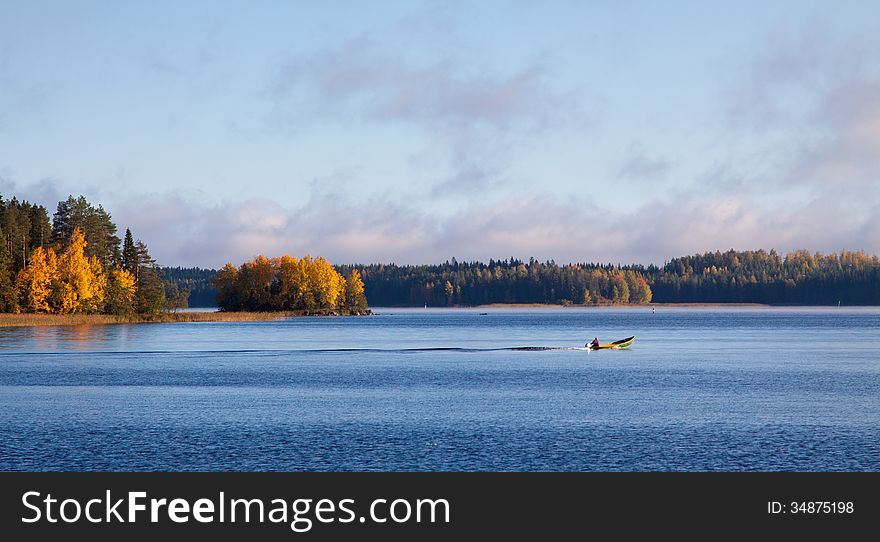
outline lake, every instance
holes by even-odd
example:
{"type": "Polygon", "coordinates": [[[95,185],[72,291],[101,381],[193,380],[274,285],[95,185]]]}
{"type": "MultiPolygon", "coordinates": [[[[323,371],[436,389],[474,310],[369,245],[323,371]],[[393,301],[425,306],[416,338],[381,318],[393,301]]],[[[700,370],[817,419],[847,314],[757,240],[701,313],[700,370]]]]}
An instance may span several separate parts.
{"type": "Polygon", "coordinates": [[[0,470],[227,470],[558,471],[748,470],[847,471],[880,470],[880,308],[674,308],[660,307],[654,315],[649,308],[481,309],[378,309],[373,317],[309,317],[270,322],[157,324],[64,327],[0,328],[0,470]],[[604,342],[637,335],[630,350],[591,352],[579,349],[596,335],[604,342]]]}

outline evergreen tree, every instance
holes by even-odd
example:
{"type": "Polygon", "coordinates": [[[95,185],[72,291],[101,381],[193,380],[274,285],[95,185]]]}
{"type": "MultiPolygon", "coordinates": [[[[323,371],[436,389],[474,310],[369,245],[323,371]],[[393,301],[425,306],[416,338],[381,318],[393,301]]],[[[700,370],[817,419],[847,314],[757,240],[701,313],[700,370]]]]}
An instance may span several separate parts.
{"type": "Polygon", "coordinates": [[[0,312],[17,312],[18,308],[18,298],[17,291],[13,277],[13,263],[5,242],[3,241],[4,237],[2,227],[0,227],[0,312]]]}
{"type": "Polygon", "coordinates": [[[33,248],[40,246],[45,247],[51,242],[51,227],[47,211],[45,207],[32,204],[29,215],[31,228],[30,233],[30,246],[33,248]]]}
{"type": "Polygon", "coordinates": [[[166,299],[165,284],[161,279],[158,272],[154,267],[145,266],[140,269],[139,279],[137,283],[136,304],[136,309],[139,314],[149,316],[153,316],[157,315],[166,309],[166,299]]]}
{"type": "Polygon", "coordinates": [[[134,275],[128,271],[123,269],[113,269],[109,275],[107,281],[106,296],[104,309],[106,313],[124,316],[133,314],[135,310],[137,287],[134,275]]]}
{"type": "Polygon", "coordinates": [[[126,228],[121,254],[121,268],[133,274],[137,277],[137,269],[139,265],[138,260],[138,254],[134,243],[132,234],[129,228],[126,228]]]}
{"type": "Polygon", "coordinates": [[[166,285],[161,278],[155,261],[150,255],[145,243],[139,239],[134,244],[134,272],[136,279],[137,290],[136,297],[136,309],[139,314],[150,315],[155,315],[166,309],[166,285]]]}
{"type": "Polygon", "coordinates": [[[96,208],[89,203],[83,195],[75,199],[72,195],[66,200],[58,203],[52,222],[52,241],[62,247],[67,246],[76,228],[81,228],[87,242],[87,249],[86,256],[96,256],[104,267],[109,269],[120,261],[119,247],[120,239],[116,235],[117,229],[110,216],[100,205],[96,208]]]}

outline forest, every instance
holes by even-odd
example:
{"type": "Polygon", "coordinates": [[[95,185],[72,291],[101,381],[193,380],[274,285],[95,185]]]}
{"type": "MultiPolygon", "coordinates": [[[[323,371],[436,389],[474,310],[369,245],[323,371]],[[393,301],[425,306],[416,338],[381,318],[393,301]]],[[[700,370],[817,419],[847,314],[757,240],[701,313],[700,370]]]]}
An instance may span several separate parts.
{"type": "MultiPolygon", "coordinates": [[[[503,303],[595,304],[613,303],[624,304],[642,304],[651,302],[653,294],[646,278],[639,267],[620,268],[611,265],[575,264],[558,265],[554,262],[522,261],[511,258],[507,260],[490,260],[488,264],[477,262],[459,262],[455,260],[438,265],[400,266],[392,264],[377,264],[353,267],[361,272],[369,299],[376,306],[446,306],[503,303]]],[[[350,266],[340,266],[341,272],[347,272],[350,266]]]]}
{"type": "MultiPolygon", "coordinates": [[[[491,260],[487,263],[450,261],[434,265],[409,265],[381,264],[336,266],[341,275],[358,269],[364,283],[365,293],[373,306],[463,306],[498,303],[596,304],[645,303],[757,303],[779,305],[880,305],[880,260],[863,252],[848,252],[825,254],[794,251],[782,256],[774,250],[740,251],[728,250],[675,258],[661,266],[621,265],[586,263],[559,265],[552,261],[491,260]]],[[[204,279],[186,279],[191,270],[165,270],[169,280],[199,293],[202,300],[213,298],[211,282],[212,270],[199,270],[204,279]]]]}
{"type": "Polygon", "coordinates": [[[860,251],[844,251],[825,255],[802,250],[790,252],[781,257],[775,250],[737,251],[729,250],[672,259],[661,268],[652,270],[648,276],[657,301],[685,302],[745,302],[790,305],[880,305],[880,259],[860,251]]]}
{"type": "Polygon", "coordinates": [[[120,239],[111,217],[100,205],[95,207],[82,196],[59,202],[50,222],[46,207],[15,199],[5,200],[0,197],[0,312],[19,313],[144,315],[148,316],[185,306],[189,293],[164,280],[157,264],[150,256],[146,244],[134,238],[130,230],[120,239]]]}

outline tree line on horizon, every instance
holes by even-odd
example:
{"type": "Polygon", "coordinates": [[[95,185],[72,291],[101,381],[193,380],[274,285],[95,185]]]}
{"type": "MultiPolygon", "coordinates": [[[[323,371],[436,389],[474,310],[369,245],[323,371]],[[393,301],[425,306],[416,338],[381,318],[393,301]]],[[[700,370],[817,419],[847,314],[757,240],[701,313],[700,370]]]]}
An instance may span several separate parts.
{"type": "Polygon", "coordinates": [[[126,229],[123,240],[117,236],[117,227],[102,206],[94,207],[82,196],[59,202],[50,222],[48,211],[45,207],[15,198],[7,201],[0,194],[0,312],[13,313],[21,312],[67,314],[154,315],[168,309],[185,306],[188,294],[162,279],[157,263],[150,256],[146,245],[140,240],[135,241],[130,230],[126,229]]]}
{"type": "Polygon", "coordinates": [[[685,302],[844,305],[880,305],[880,258],[857,251],[823,254],[800,250],[781,255],[774,250],[710,252],[674,258],[661,267],[588,263],[563,264],[516,259],[464,262],[455,260],[429,265],[370,264],[333,266],[323,258],[259,257],[238,267],[229,264],[220,271],[197,268],[160,268],[141,240],[135,240],[128,228],[121,240],[109,213],[80,196],[59,202],[51,219],[46,207],[14,198],[6,201],[0,194],[0,312],[98,313],[151,315],[187,306],[188,300],[197,306],[219,306],[225,310],[301,310],[366,307],[366,299],[378,306],[461,306],[500,303],[601,304],[643,304],[653,302],[685,302]]]}
{"type": "Polygon", "coordinates": [[[508,260],[492,260],[487,264],[480,262],[459,262],[453,258],[451,262],[437,265],[400,266],[393,264],[377,264],[340,267],[344,272],[350,268],[358,269],[363,277],[367,294],[375,306],[419,305],[440,306],[473,305],[498,303],[613,304],[644,304],[652,302],[653,294],[646,278],[639,269],[593,264],[572,264],[558,265],[554,262],[523,261],[512,258],[508,260]]]}
{"type": "Polygon", "coordinates": [[[880,305],[880,257],[867,255],[862,251],[844,251],[830,254],[812,253],[805,250],[792,251],[781,257],[775,250],[739,251],[730,250],[725,252],[719,251],[677,258],[650,272],[651,284],[657,300],[680,302],[743,302],[773,304],[812,305],[880,305]]]}
{"type": "MultiPolygon", "coordinates": [[[[341,265],[335,268],[344,275],[355,268],[361,274],[366,295],[374,306],[463,306],[497,303],[602,304],[643,303],[750,303],[804,305],[880,305],[880,260],[863,252],[846,252],[827,254],[794,251],[782,256],[774,250],[741,251],[727,250],[674,258],[662,266],[621,265],[585,263],[559,265],[552,261],[491,260],[487,263],[450,261],[432,265],[397,265],[393,264],[341,265]]],[[[213,270],[177,268],[165,271],[171,280],[181,280],[180,285],[199,292],[200,299],[210,305],[214,292],[210,282],[213,270]]]]}

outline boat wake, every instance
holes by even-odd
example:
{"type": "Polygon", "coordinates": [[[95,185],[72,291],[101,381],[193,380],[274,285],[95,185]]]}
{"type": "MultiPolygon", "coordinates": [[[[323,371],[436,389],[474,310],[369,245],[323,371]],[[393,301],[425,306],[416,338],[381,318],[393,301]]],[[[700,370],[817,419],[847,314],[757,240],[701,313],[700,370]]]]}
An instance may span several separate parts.
{"type": "Polygon", "coordinates": [[[485,348],[463,347],[426,347],[410,348],[388,349],[366,348],[321,349],[311,350],[307,350],[310,352],[324,352],[328,353],[337,352],[362,352],[366,353],[371,352],[381,353],[436,352],[448,351],[453,352],[486,352],[509,351],[586,351],[590,349],[583,347],[540,346],[539,346],[516,346],[512,347],[501,347],[485,348]]]}
{"type": "Polygon", "coordinates": [[[105,355],[139,355],[144,354],[165,355],[170,354],[181,355],[204,354],[281,354],[288,353],[292,354],[325,353],[417,353],[440,352],[458,352],[467,353],[517,351],[527,352],[556,351],[590,351],[584,347],[540,346],[514,346],[508,347],[478,348],[474,347],[424,347],[402,348],[331,348],[309,349],[241,349],[219,350],[139,350],[105,351],[98,350],[70,351],[0,352],[0,357],[11,356],[18,356],[24,353],[38,353],[42,355],[73,356],[80,355],[84,356],[105,355]]]}

